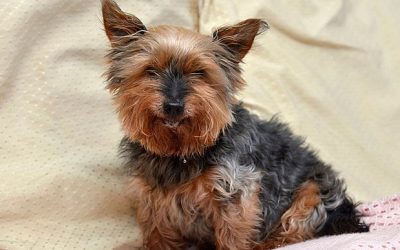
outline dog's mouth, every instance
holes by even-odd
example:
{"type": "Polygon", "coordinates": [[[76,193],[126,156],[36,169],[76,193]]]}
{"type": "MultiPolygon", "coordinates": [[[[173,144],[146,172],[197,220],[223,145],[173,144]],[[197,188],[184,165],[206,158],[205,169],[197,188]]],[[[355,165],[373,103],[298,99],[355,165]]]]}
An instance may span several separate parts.
{"type": "Polygon", "coordinates": [[[183,122],[184,124],[186,120],[185,118],[177,119],[168,118],[164,118],[163,120],[162,118],[162,122],[166,127],[171,128],[176,128],[183,124],[183,122]]]}

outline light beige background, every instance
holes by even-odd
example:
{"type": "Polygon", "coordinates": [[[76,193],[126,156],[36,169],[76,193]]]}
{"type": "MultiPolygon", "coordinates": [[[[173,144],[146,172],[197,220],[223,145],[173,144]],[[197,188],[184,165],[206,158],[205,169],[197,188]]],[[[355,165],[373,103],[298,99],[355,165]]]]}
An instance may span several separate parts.
{"type": "MultiPolygon", "coordinates": [[[[122,135],[108,94],[104,89],[105,54],[108,44],[102,30],[99,1],[63,0],[2,0],[0,4],[0,249],[109,249],[139,237],[129,203],[123,191],[124,178],[117,155],[117,146],[122,135]]],[[[325,161],[332,163],[347,181],[350,193],[360,200],[370,200],[399,192],[400,129],[400,62],[399,1],[314,0],[300,1],[278,0],[261,1],[187,0],[175,1],[119,0],[121,7],[137,15],[148,25],[165,23],[179,25],[206,33],[221,24],[228,24],[250,17],[266,18],[272,29],[257,39],[255,48],[245,60],[245,77],[248,81],[248,89],[242,93],[242,98],[251,109],[267,118],[276,113],[299,134],[305,136],[325,161]]]]}

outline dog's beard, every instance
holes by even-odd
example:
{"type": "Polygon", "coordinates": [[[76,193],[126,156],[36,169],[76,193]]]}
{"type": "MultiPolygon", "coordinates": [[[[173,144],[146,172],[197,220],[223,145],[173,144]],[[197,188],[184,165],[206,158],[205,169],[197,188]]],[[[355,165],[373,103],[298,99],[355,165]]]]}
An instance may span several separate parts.
{"type": "Polygon", "coordinates": [[[127,109],[123,108],[119,110],[124,130],[132,141],[139,141],[144,148],[153,153],[162,156],[188,156],[202,154],[206,148],[213,145],[217,139],[220,133],[231,121],[231,113],[225,109],[212,109],[208,110],[190,109],[184,116],[174,119],[167,118],[160,114],[156,111],[145,108],[139,111],[138,107],[146,107],[146,105],[136,105],[127,109]]]}
{"type": "Polygon", "coordinates": [[[125,130],[128,130],[128,134],[131,139],[135,141],[139,141],[147,150],[161,156],[186,156],[202,154],[206,148],[214,144],[219,134],[225,127],[223,124],[216,124],[209,115],[187,117],[180,120],[170,120],[158,117],[148,112],[145,116],[141,115],[133,118],[139,120],[134,124],[141,124],[133,129],[132,125],[127,124],[125,130]]]}

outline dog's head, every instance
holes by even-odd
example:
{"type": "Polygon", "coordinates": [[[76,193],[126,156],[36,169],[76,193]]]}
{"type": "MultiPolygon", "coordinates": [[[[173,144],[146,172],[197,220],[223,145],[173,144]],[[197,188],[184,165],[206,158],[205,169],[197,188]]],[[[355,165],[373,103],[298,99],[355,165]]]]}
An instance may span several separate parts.
{"type": "Polygon", "coordinates": [[[234,93],[245,85],[241,75],[239,63],[250,49],[256,35],[268,28],[267,23],[259,19],[249,19],[232,26],[227,26],[216,29],[210,37],[181,28],[170,26],[159,26],[148,28],[136,17],[123,12],[113,0],[102,0],[102,7],[105,31],[111,43],[111,50],[109,54],[110,67],[108,71],[108,89],[113,93],[123,128],[129,138],[134,141],[138,141],[150,152],[163,156],[186,156],[200,154],[208,147],[214,144],[219,135],[233,120],[231,107],[235,102],[234,93]]]}

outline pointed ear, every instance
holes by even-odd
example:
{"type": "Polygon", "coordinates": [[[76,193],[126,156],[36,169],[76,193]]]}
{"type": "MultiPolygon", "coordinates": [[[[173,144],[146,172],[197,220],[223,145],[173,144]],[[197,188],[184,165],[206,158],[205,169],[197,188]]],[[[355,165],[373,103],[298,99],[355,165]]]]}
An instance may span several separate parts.
{"type": "Polygon", "coordinates": [[[140,20],[136,17],[132,15],[126,13],[122,11],[116,3],[112,0],[102,0],[102,8],[103,20],[106,33],[110,41],[113,43],[117,38],[137,33],[144,33],[147,29],[140,20]]]}
{"type": "Polygon", "coordinates": [[[226,47],[238,60],[242,60],[247,53],[250,49],[252,45],[256,35],[260,34],[269,28],[268,24],[264,21],[260,19],[248,19],[231,26],[226,26],[219,28],[213,32],[213,40],[217,41],[226,47]]]}

